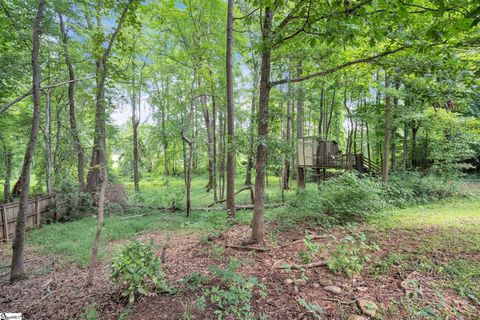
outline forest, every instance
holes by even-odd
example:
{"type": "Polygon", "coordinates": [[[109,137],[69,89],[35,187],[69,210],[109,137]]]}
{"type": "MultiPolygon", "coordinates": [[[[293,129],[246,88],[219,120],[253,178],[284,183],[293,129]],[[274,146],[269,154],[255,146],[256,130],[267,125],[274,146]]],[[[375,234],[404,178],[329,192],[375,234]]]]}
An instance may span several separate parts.
{"type": "Polygon", "coordinates": [[[0,181],[3,191],[0,200],[0,319],[346,319],[480,319],[480,39],[480,3],[474,0],[25,0],[0,0],[0,181]]]}

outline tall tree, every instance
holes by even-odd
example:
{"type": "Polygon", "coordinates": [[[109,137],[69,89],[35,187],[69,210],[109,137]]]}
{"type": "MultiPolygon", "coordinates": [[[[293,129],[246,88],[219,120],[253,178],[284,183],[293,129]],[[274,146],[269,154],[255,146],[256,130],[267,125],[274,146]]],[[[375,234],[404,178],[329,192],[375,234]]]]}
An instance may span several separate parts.
{"type": "MultiPolygon", "coordinates": [[[[385,126],[384,141],[382,169],[382,181],[383,185],[388,185],[389,167],[389,155],[390,137],[391,133],[390,130],[390,126],[391,118],[390,120],[391,112],[391,97],[388,91],[386,95],[385,110],[385,126]]],[[[389,87],[389,77],[386,70],[385,75],[385,87],[387,92],[389,87]]]]}
{"type": "Polygon", "coordinates": [[[233,70],[232,61],[233,39],[233,14],[234,0],[228,0],[227,31],[226,62],[227,101],[227,211],[230,219],[235,219],[235,192],[234,188],[235,170],[235,143],[234,139],[235,129],[234,99],[233,88],[233,70]]]}
{"type": "Polygon", "coordinates": [[[103,19],[100,12],[101,8],[99,3],[96,7],[97,12],[95,17],[96,23],[95,26],[88,15],[86,16],[90,31],[96,35],[94,40],[95,44],[96,67],[95,71],[96,77],[96,99],[95,132],[91,159],[90,163],[90,167],[87,178],[87,189],[91,192],[96,191],[101,182],[101,165],[107,161],[101,156],[107,156],[102,151],[102,145],[106,146],[106,107],[105,84],[108,73],[108,61],[111,55],[114,43],[119,34],[130,7],[137,0],[128,0],[123,8],[111,35],[106,43],[103,42],[104,36],[103,19]]]}
{"type": "Polygon", "coordinates": [[[41,24],[45,9],[45,0],[39,0],[33,27],[32,68],[32,85],[33,105],[34,107],[29,142],[25,154],[21,176],[21,183],[22,187],[20,195],[19,208],[16,220],[15,231],[15,236],[13,241],[12,250],[13,250],[10,277],[11,282],[25,278],[26,275],[24,265],[24,248],[26,225],[26,215],[28,207],[28,202],[30,182],[30,172],[39,129],[41,101],[41,90],[40,86],[41,80],[41,72],[39,59],[41,24]]]}

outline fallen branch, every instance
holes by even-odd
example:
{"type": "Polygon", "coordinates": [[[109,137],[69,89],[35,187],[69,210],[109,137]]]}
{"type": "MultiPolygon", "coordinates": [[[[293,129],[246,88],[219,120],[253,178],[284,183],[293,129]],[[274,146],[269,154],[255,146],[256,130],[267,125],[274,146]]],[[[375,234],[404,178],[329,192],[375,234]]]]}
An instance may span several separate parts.
{"type": "Polygon", "coordinates": [[[365,296],[363,297],[355,298],[354,300],[348,301],[344,301],[339,299],[329,298],[324,298],[321,300],[327,301],[339,303],[345,305],[347,305],[355,303],[359,300],[361,300],[366,299],[371,297],[369,296],[365,296]]]}
{"type": "Polygon", "coordinates": [[[303,265],[284,265],[276,267],[276,269],[304,269],[320,267],[327,265],[325,261],[320,261],[322,262],[309,263],[311,264],[303,265]]]}
{"type": "Polygon", "coordinates": [[[163,207],[151,206],[137,205],[133,205],[132,207],[148,209],[150,209],[167,212],[173,212],[178,210],[178,208],[176,207],[163,207]]]}
{"type": "MultiPolygon", "coordinates": [[[[312,236],[311,240],[324,239],[328,238],[332,238],[334,239],[336,238],[332,235],[318,235],[316,236],[312,236]]],[[[305,239],[300,239],[283,245],[278,248],[284,248],[298,243],[302,243],[304,240],[305,239]]]]}
{"type": "MultiPolygon", "coordinates": [[[[225,199],[223,199],[215,201],[206,207],[208,207],[208,208],[212,207],[216,204],[218,203],[222,203],[227,201],[226,197],[225,199]]],[[[247,186],[242,188],[241,189],[234,193],[234,196],[242,192],[243,191],[247,190],[251,190],[252,187],[251,186],[247,186]]]]}
{"type": "Polygon", "coordinates": [[[134,215],[121,218],[120,220],[125,220],[135,218],[144,216],[144,214],[140,214],[138,215],[134,215]]]}
{"type": "Polygon", "coordinates": [[[250,246],[232,245],[225,245],[225,247],[226,247],[239,250],[249,250],[265,252],[271,250],[268,248],[256,247],[250,246]]]}
{"type": "MultiPolygon", "coordinates": [[[[224,211],[227,209],[224,207],[218,207],[216,208],[208,207],[206,208],[192,208],[193,211],[207,211],[205,212],[212,211],[224,211]]],[[[254,205],[239,205],[241,206],[236,206],[236,210],[249,210],[254,209],[254,205]]],[[[267,208],[276,208],[281,207],[285,205],[285,203],[275,203],[271,204],[268,204],[263,207],[267,208]]]]}

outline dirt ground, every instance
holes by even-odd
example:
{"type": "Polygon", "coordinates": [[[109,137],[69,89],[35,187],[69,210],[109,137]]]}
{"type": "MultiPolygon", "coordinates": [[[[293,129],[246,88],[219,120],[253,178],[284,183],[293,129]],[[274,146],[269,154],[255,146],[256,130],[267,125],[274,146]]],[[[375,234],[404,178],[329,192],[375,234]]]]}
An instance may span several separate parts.
{"type": "MultiPolygon", "coordinates": [[[[379,274],[372,272],[372,268],[365,268],[359,275],[352,277],[331,272],[324,265],[307,269],[308,282],[294,281],[300,277],[300,271],[288,272],[280,268],[284,263],[299,264],[297,253],[305,247],[302,241],[282,248],[281,246],[304,237],[304,228],[282,234],[268,242],[269,251],[249,251],[225,247],[229,244],[234,244],[247,237],[249,232],[249,226],[239,225],[217,236],[207,239],[194,233],[170,236],[157,232],[142,234],[139,239],[152,240],[165,249],[158,252],[164,259],[164,268],[169,284],[175,286],[194,271],[208,276],[210,265],[224,266],[233,256],[242,261],[241,274],[254,276],[265,285],[268,293],[266,298],[255,297],[252,302],[252,308],[255,315],[265,314],[269,319],[315,319],[313,314],[298,303],[301,298],[324,309],[322,319],[356,319],[352,316],[362,314],[356,302],[361,298],[374,302],[379,308],[376,317],[380,319],[422,319],[411,310],[418,310],[426,306],[442,313],[443,318],[423,317],[427,319],[480,319],[480,311],[473,301],[465,299],[452,289],[435,286],[435,273],[412,271],[409,267],[395,266],[379,274]],[[421,291],[418,297],[406,297],[405,281],[413,277],[421,291]],[[340,293],[331,293],[324,288],[332,285],[341,288],[340,293]],[[221,250],[214,250],[220,247],[226,248],[221,250]]],[[[26,253],[26,267],[31,276],[27,280],[13,284],[8,283],[10,252],[9,245],[3,243],[0,247],[0,311],[22,312],[25,319],[78,319],[88,309],[97,309],[98,319],[118,319],[127,306],[127,302],[109,279],[109,265],[105,262],[97,265],[95,285],[85,288],[86,269],[63,263],[61,257],[54,257],[41,254],[30,248],[26,253]]],[[[211,307],[199,312],[195,307],[195,301],[202,292],[200,287],[197,291],[181,291],[176,294],[158,293],[145,297],[139,297],[134,306],[125,315],[127,319],[217,319],[211,307]]],[[[358,227],[354,232],[363,232],[378,244],[379,249],[372,254],[371,266],[384,261],[389,253],[414,254],[418,252],[419,239],[430,236],[435,230],[410,231],[397,229],[386,236],[372,227],[358,227]]],[[[328,231],[329,237],[315,241],[322,244],[334,243],[351,233],[353,229],[339,228],[328,231]]],[[[431,261],[441,262],[449,258],[447,253],[437,252],[430,256],[431,261]]],[[[326,252],[322,252],[315,258],[315,262],[324,261],[326,252]]],[[[480,254],[468,253],[466,259],[480,259],[480,254]]],[[[323,234],[322,230],[310,230],[316,234],[323,234]]],[[[113,246],[119,243],[107,244],[113,246]]]]}

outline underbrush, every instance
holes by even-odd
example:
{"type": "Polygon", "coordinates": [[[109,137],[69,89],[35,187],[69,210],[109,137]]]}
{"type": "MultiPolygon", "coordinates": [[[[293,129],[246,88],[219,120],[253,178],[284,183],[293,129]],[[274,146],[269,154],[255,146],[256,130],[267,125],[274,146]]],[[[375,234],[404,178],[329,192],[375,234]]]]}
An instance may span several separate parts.
{"type": "Polygon", "coordinates": [[[280,230],[287,229],[300,223],[319,225],[326,227],[337,224],[344,224],[349,222],[362,221],[373,214],[389,209],[402,208],[417,205],[431,203],[443,199],[467,195],[459,187],[459,181],[447,181],[443,178],[431,175],[423,176],[414,173],[392,176],[388,185],[384,188],[380,180],[372,177],[357,175],[353,173],[347,173],[340,176],[324,182],[318,186],[310,185],[303,189],[298,190],[293,198],[287,202],[287,206],[279,210],[273,220],[280,230]]]}

